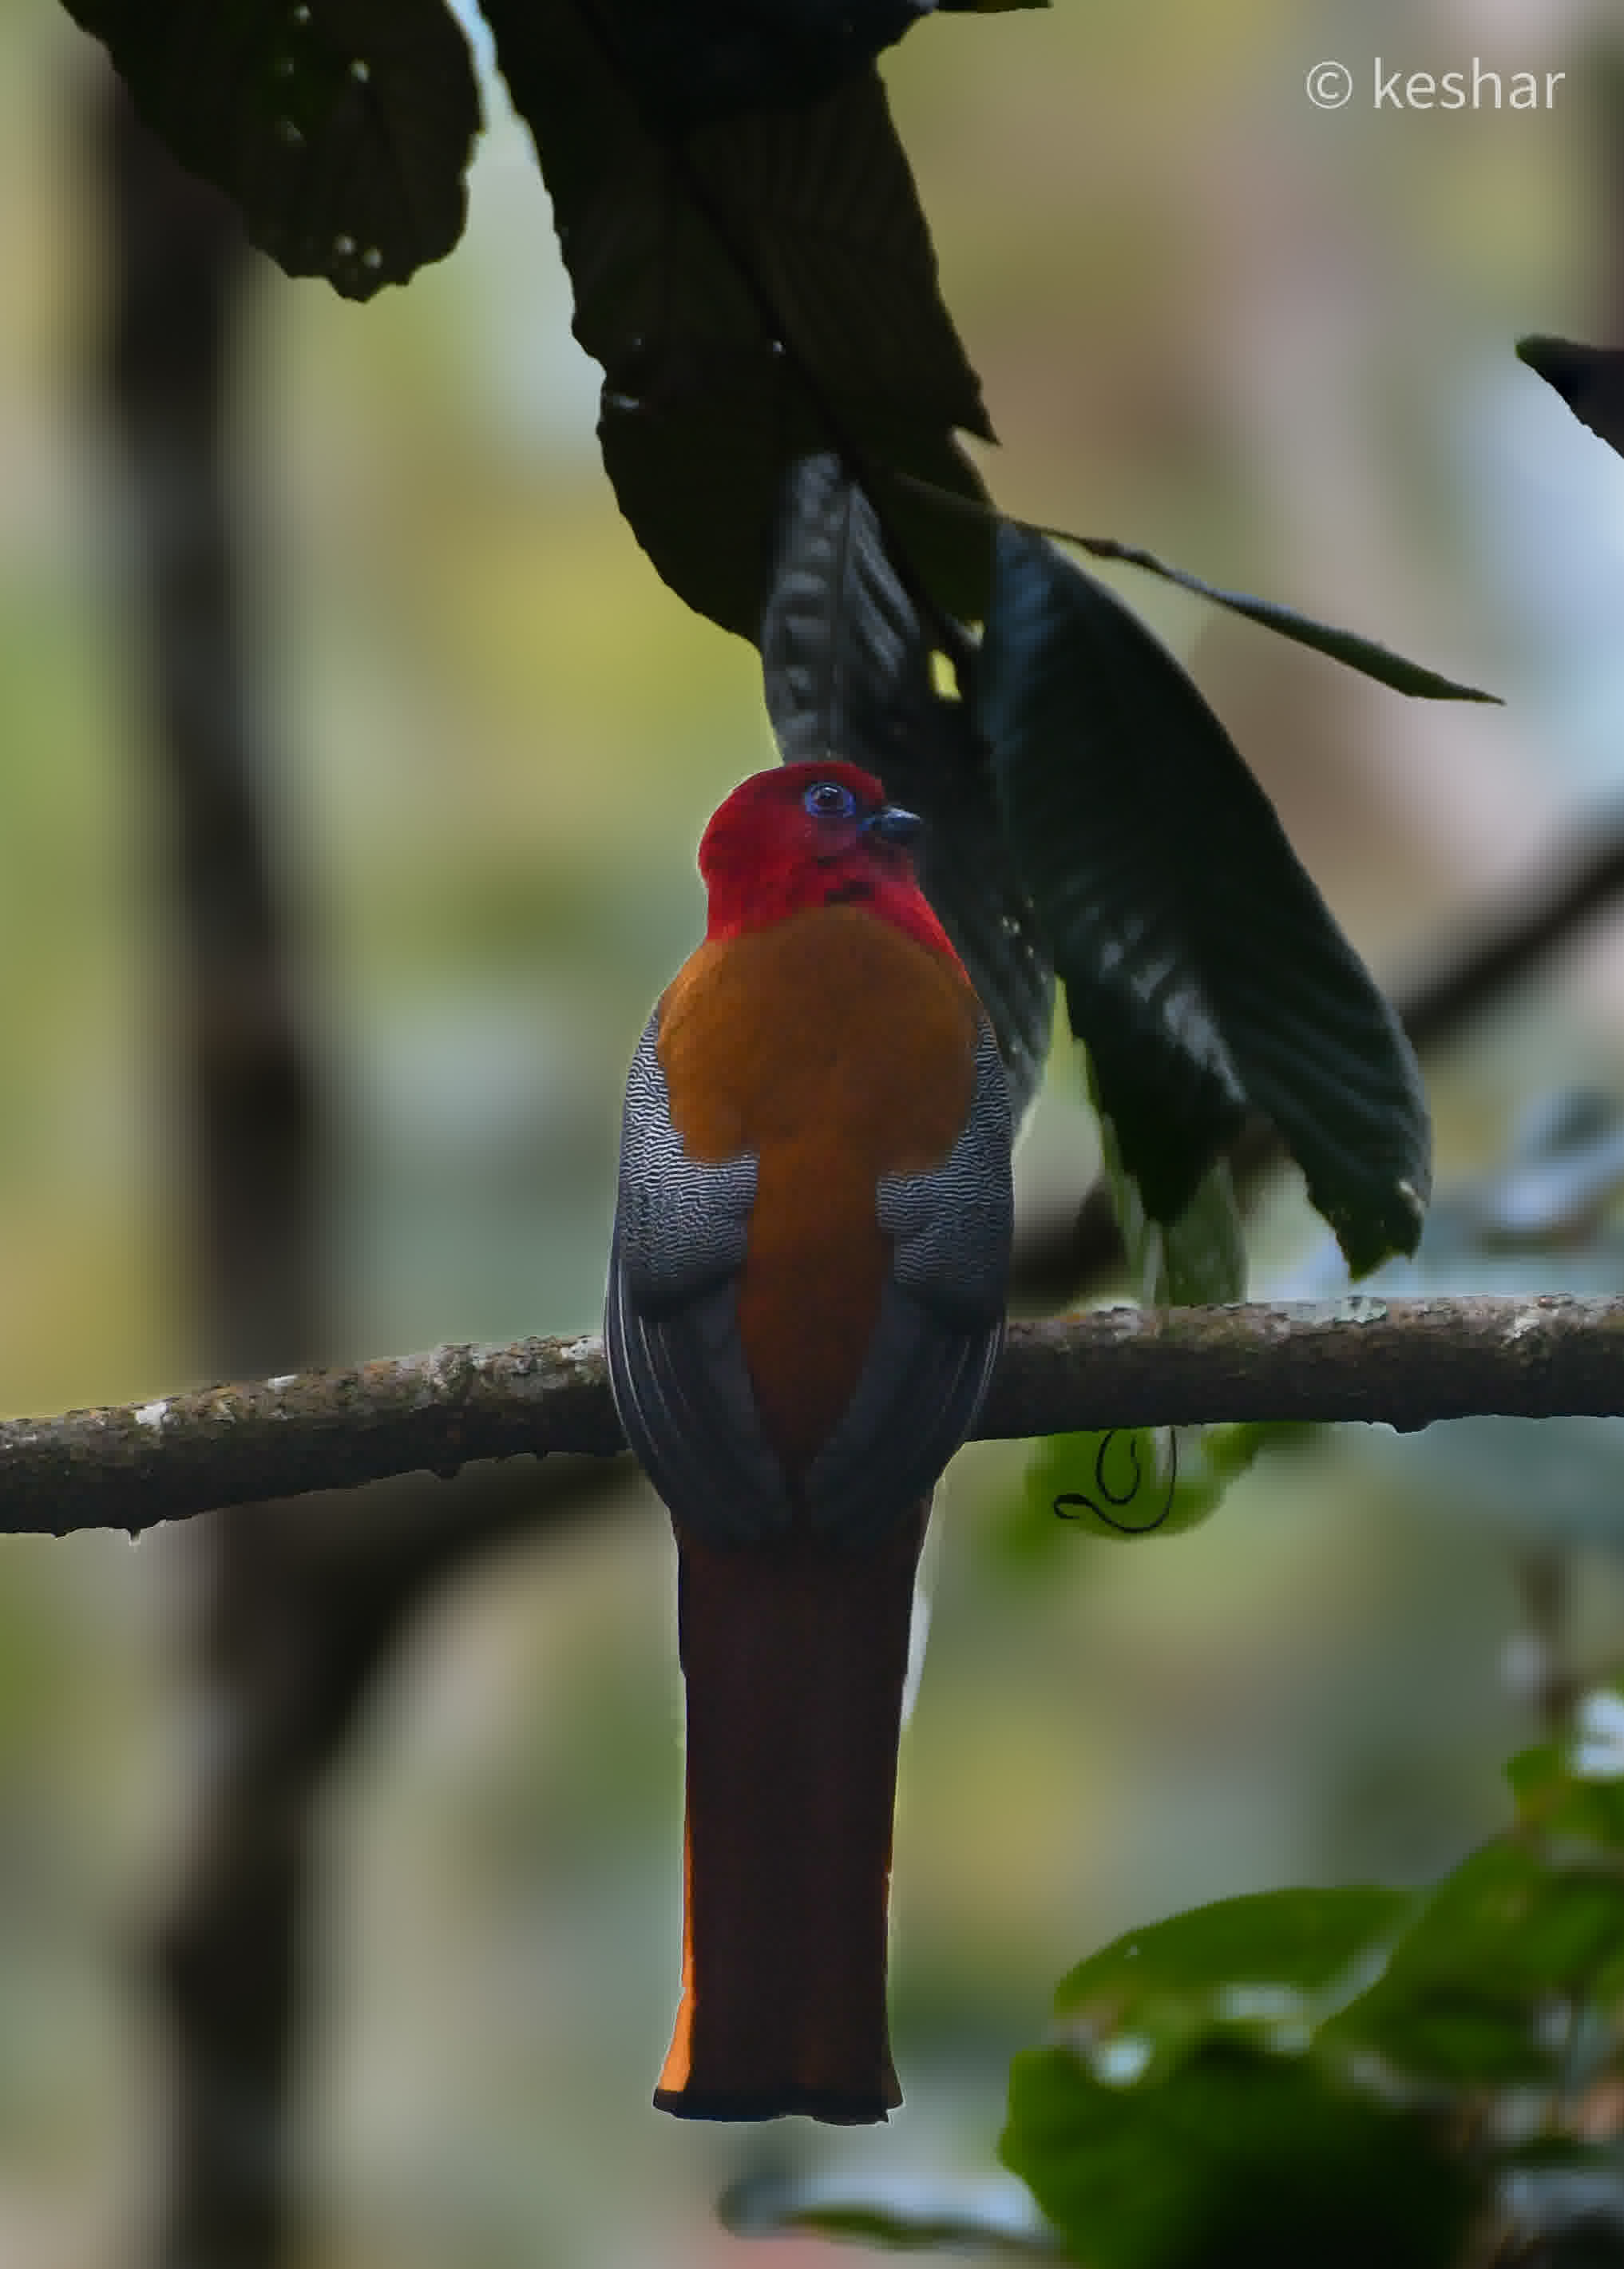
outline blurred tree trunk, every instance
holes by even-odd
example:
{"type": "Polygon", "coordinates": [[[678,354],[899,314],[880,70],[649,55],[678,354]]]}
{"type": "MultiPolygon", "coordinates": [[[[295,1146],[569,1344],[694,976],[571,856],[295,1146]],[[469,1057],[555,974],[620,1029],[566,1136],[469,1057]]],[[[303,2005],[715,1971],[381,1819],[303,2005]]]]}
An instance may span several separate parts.
{"type": "MultiPolygon", "coordinates": [[[[325,1133],[312,1053],[302,1024],[288,907],[270,854],[269,780],[249,660],[240,513],[230,451],[233,369],[254,267],[231,207],[181,170],[134,116],[116,81],[107,79],[96,122],[109,251],[105,383],[124,494],[126,602],[144,696],[160,857],[159,913],[167,924],[170,1118],[185,1177],[178,1232],[189,1245],[199,1368],[215,1377],[289,1369],[326,1352],[320,1199],[325,1133]]],[[[280,2258],[287,2241],[287,2088],[303,2007],[311,1746],[325,1744],[337,1697],[308,1658],[317,1643],[290,1591],[289,1545],[277,1523],[234,1512],[210,1522],[199,1667],[211,1733],[196,1800],[195,1841],[160,1946],[159,1977],[173,2039],[173,2154],[157,2254],[166,2269],[258,2269],[280,2258]]]]}
{"type": "MultiPolygon", "coordinates": [[[[231,451],[233,369],[255,270],[229,206],[173,164],[108,78],[94,113],[95,166],[104,191],[109,266],[102,378],[124,498],[126,606],[144,700],[162,865],[153,884],[169,932],[167,1070],[185,1189],[175,1227],[190,1251],[198,1370],[214,1378],[292,1371],[326,1356],[329,1322],[324,1220],[334,1169],[334,1098],[324,1088],[302,1001],[299,875],[277,871],[276,788],[256,701],[242,481],[246,451],[231,451]]],[[[416,1475],[332,1500],[318,1495],[210,1515],[200,1526],[206,1566],[196,1669],[208,1735],[193,1796],[192,1833],[156,1951],[156,1977],[170,2034],[172,2139],[153,2257],[159,2269],[273,2269],[295,2251],[303,2192],[291,2154],[295,2079],[310,2015],[308,1943],[318,1890],[314,1840],[319,1793],[381,1663],[422,1598],[493,1545],[550,1533],[620,1489],[612,1464],[564,1457],[472,1467],[449,1483],[416,1475]]]]}

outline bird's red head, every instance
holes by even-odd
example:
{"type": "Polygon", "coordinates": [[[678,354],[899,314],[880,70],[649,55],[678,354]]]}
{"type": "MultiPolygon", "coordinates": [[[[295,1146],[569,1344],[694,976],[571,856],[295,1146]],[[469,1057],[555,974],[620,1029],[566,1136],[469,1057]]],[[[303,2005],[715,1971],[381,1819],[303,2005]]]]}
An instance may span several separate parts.
{"type": "Polygon", "coordinates": [[[887,802],[881,780],[852,764],[832,759],[784,765],[747,778],[712,814],[701,841],[698,861],[709,893],[708,937],[713,941],[736,936],[814,906],[860,903],[935,950],[956,957],[950,942],[919,886],[908,846],[921,830],[917,817],[887,802]]]}

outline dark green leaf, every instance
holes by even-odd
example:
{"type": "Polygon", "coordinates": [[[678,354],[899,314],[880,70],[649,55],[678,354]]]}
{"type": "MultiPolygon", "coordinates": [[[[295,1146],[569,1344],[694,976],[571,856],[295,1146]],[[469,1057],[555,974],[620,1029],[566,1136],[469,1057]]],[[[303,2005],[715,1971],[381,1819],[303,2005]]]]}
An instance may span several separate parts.
{"type": "Polygon", "coordinates": [[[1382,1886],[1355,1885],[1325,1888],[1299,1888],[1244,1896],[1201,1906],[1126,1933],[1072,1970],[1055,1990],[1055,2010],[1063,2018],[1108,2019],[1114,2030],[1138,2025],[1147,2003],[1183,1999],[1206,2016],[1217,2013],[1238,1984],[1285,1997],[1323,1997],[1356,1975],[1362,1963],[1383,1954],[1418,1908],[1419,1894],[1382,1886]]]}
{"type": "Polygon", "coordinates": [[[448,252],[461,236],[466,211],[465,173],[481,118],[467,42],[440,0],[67,0],[75,19],[105,42],[142,118],[187,167],[218,187],[241,209],[248,237],[291,275],[324,275],[343,296],[362,300],[448,252]]]}
{"type": "Polygon", "coordinates": [[[1026,2053],[1015,2058],[1001,2155],[1092,2269],[1451,2269],[1476,2200],[1475,2186],[1413,2114],[1346,2092],[1310,2058],[1288,2058],[1216,2044],[1180,2065],[1163,2081],[1124,2088],[1097,2079],[1062,2047],[1026,2053]]]}
{"type": "Polygon", "coordinates": [[[1272,1119],[1356,1274],[1417,1242],[1429,1181],[1429,1129],[1418,1069],[1399,1024],[1294,855],[1271,806],[1188,676],[1127,609],[1042,540],[1006,524],[997,536],[994,594],[979,659],[979,707],[1011,842],[1066,984],[1072,1027],[1085,1042],[1123,1159],[1157,1219],[1175,1220],[1251,1106],[1272,1119]]]}
{"type": "Polygon", "coordinates": [[[1191,573],[1169,565],[1147,550],[1108,538],[1091,538],[1048,528],[1040,532],[1060,537],[1096,557],[1138,566],[1347,666],[1400,692],[1417,698],[1498,704],[1501,697],[1451,679],[1358,634],[1319,623],[1282,604],[1218,587],[1191,573]]]}
{"type": "Polygon", "coordinates": [[[1324,2043],[1332,2049],[1373,2051],[1400,2073],[1459,2085],[1555,2078],[1567,2049],[1566,2029],[1550,2025],[1553,2010],[1587,1996],[1624,1940],[1624,1881],[1594,1869],[1553,1867],[1525,1844],[1502,1838],[1481,1847],[1436,1889],[1414,1926],[1398,1941],[1384,1975],[1325,2029],[1324,2043]]]}
{"type": "MultiPolygon", "coordinates": [[[[626,395],[605,387],[599,430],[604,461],[623,512],[661,577],[693,607],[723,626],[753,637],[766,589],[781,483],[794,459],[825,446],[826,426],[782,358],[742,350],[735,358],[698,355],[685,373],[666,378],[657,395],[626,395]]],[[[891,521],[935,602],[950,615],[978,617],[985,611],[989,556],[982,529],[908,500],[898,506],[891,521]]],[[[876,415],[864,421],[863,434],[869,449],[918,465],[934,457],[936,484],[979,491],[979,477],[950,435],[907,431],[905,420],[876,415]]]]}
{"type": "Polygon", "coordinates": [[[1003,836],[985,753],[965,702],[939,694],[932,681],[931,651],[912,602],[892,567],[872,506],[830,453],[802,459],[788,477],[772,579],[760,636],[767,705],[786,760],[815,759],[834,752],[878,773],[893,799],[919,812],[927,824],[916,859],[922,885],[958,950],[999,1036],[1017,1117],[1031,1100],[1041,1080],[1052,1025],[1054,977],[1003,836]]]}
{"type": "Polygon", "coordinates": [[[1554,389],[1576,418],[1614,449],[1624,455],[1624,349],[1598,348],[1555,337],[1531,336],[1517,341],[1517,357],[1554,389]]]}
{"type": "MultiPolygon", "coordinates": [[[[753,640],[759,625],[784,476],[796,458],[830,445],[894,465],[956,494],[979,495],[980,481],[953,439],[956,428],[991,437],[978,385],[939,294],[934,249],[876,71],[867,66],[823,99],[799,108],[718,121],[676,144],[654,130],[615,57],[570,0],[489,0],[485,9],[508,85],[535,137],[576,296],[575,334],[605,369],[601,439],[621,506],[660,572],[690,604],[753,640]]],[[[925,496],[895,521],[931,596],[950,615],[979,618],[985,610],[988,553],[985,528],[925,496]]]]}

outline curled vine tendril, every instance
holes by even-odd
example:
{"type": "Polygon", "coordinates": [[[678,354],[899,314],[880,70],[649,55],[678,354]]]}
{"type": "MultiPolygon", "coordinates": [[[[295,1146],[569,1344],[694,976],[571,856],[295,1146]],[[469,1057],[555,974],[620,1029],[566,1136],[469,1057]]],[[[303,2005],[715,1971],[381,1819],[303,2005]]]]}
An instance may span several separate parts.
{"type": "Polygon", "coordinates": [[[1111,1428],[1102,1434],[1095,1458],[1093,1482],[1098,1498],[1085,1492],[1067,1491],[1052,1499],[1052,1510],[1056,1518],[1071,1520],[1081,1519],[1085,1511],[1113,1531],[1126,1537],[1151,1534],[1165,1522],[1171,1510],[1177,1478],[1178,1460],[1177,1431],[1170,1432],[1168,1479],[1165,1498],[1155,1519],[1143,1524],[1118,1519],[1109,1507],[1118,1512],[1132,1504],[1140,1494],[1143,1480],[1137,1429],[1128,1433],[1132,1477],[1126,1489],[1112,1489],[1105,1470],[1109,1449],[1123,1430],[1111,1428]]]}

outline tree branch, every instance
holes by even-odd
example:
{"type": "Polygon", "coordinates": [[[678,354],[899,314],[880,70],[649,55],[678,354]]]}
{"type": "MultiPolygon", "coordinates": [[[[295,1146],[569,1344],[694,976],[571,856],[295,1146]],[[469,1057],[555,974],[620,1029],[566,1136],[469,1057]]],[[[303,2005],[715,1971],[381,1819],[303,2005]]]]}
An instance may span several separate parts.
{"type": "MultiPolygon", "coordinates": [[[[1552,1295],[1386,1299],[1355,1295],[1327,1302],[1152,1310],[1117,1307],[1048,1321],[1014,1323],[976,1432],[980,1438],[1015,1438],[1087,1428],[1246,1420],[1384,1423],[1404,1430],[1470,1415],[1624,1415],[1624,1298],[1552,1295]]],[[[448,1476],[477,1460],[569,1452],[606,1457],[624,1450],[598,1338],[586,1335],[490,1347],[447,1346],[415,1356],[206,1389],[159,1401],[0,1423],[0,1533],[67,1533],[95,1526],[146,1527],[222,1506],[343,1488],[421,1469],[448,1476]]]]}

